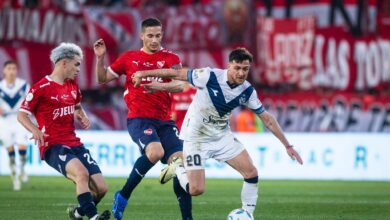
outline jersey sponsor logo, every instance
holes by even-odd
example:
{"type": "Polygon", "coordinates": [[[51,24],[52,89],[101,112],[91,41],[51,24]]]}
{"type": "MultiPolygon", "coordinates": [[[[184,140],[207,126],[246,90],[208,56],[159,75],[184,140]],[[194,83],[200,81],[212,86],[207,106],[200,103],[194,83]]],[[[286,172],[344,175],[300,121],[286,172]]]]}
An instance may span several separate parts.
{"type": "Polygon", "coordinates": [[[42,88],[47,86],[50,85],[50,82],[40,85],[39,89],[40,88],[42,88]]]}
{"type": "Polygon", "coordinates": [[[203,122],[206,123],[213,124],[217,129],[222,130],[226,129],[228,125],[228,117],[221,118],[211,115],[210,114],[209,118],[203,118],[203,122]]]}
{"type": "Polygon", "coordinates": [[[70,105],[72,106],[61,107],[63,108],[58,108],[53,111],[53,120],[54,120],[59,117],[62,117],[68,115],[74,114],[75,109],[75,105],[70,105]]]}
{"type": "Polygon", "coordinates": [[[149,135],[150,135],[154,132],[153,131],[151,128],[147,128],[149,129],[144,130],[144,134],[149,135]]]}
{"type": "Polygon", "coordinates": [[[164,66],[165,62],[166,61],[157,61],[157,64],[158,68],[162,68],[164,66]]]}
{"type": "Polygon", "coordinates": [[[61,159],[64,163],[66,160],[67,155],[59,155],[60,161],[61,159]]]}
{"type": "Polygon", "coordinates": [[[163,81],[163,79],[159,77],[145,77],[147,78],[142,78],[142,81],[146,81],[149,82],[154,81],[162,83],[163,81]]]}

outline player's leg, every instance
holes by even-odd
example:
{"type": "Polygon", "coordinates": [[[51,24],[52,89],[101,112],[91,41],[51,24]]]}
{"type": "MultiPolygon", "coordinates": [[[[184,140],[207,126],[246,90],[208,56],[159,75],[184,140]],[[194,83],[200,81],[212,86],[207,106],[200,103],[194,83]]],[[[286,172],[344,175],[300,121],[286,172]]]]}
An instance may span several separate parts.
{"type": "Polygon", "coordinates": [[[27,147],[28,137],[29,133],[26,130],[21,124],[17,123],[17,126],[16,124],[14,129],[15,139],[15,143],[16,143],[18,147],[18,151],[20,159],[20,178],[22,182],[27,182],[28,180],[28,176],[25,170],[25,166],[27,161],[27,147]]]}
{"type": "Polygon", "coordinates": [[[129,199],[133,191],[136,187],[141,181],[146,174],[154,165],[158,161],[163,157],[164,151],[161,144],[155,128],[155,120],[149,119],[140,119],[134,118],[132,119],[128,119],[128,130],[131,137],[134,142],[138,145],[141,152],[141,156],[137,159],[129,176],[126,182],[120,191],[117,191],[114,196],[114,200],[112,208],[112,211],[116,219],[122,219],[123,213],[129,199]]]}
{"type": "Polygon", "coordinates": [[[17,170],[16,162],[15,159],[16,155],[15,150],[13,145],[8,142],[4,141],[5,144],[7,144],[6,150],[7,150],[9,157],[9,162],[10,172],[11,178],[13,182],[13,188],[15,191],[19,191],[21,189],[21,185],[17,170]]]}
{"type": "MultiPolygon", "coordinates": [[[[82,163],[87,170],[89,175],[89,189],[92,195],[94,204],[95,204],[96,208],[98,204],[108,191],[108,187],[103,177],[100,169],[96,161],[92,157],[88,149],[86,149],[83,145],[81,146],[72,148],[72,151],[82,163]]],[[[81,206],[79,203],[79,207],[74,210],[74,215],[82,213],[81,206]]],[[[100,217],[101,217],[107,214],[109,218],[110,212],[107,210],[102,213],[100,217]]]]}
{"type": "Polygon", "coordinates": [[[251,158],[246,150],[244,150],[238,155],[232,159],[228,160],[227,163],[235,169],[244,177],[244,181],[241,193],[242,208],[248,210],[252,215],[256,206],[258,194],[258,173],[256,167],[255,167],[251,158]]]}
{"type": "Polygon", "coordinates": [[[23,144],[19,144],[18,146],[18,150],[20,159],[20,171],[21,169],[20,178],[23,183],[28,182],[28,176],[25,170],[25,166],[27,161],[27,146],[23,144]]]}
{"type": "Polygon", "coordinates": [[[80,205],[80,215],[87,215],[90,219],[98,217],[96,208],[93,202],[93,198],[88,186],[89,182],[89,175],[88,171],[82,163],[72,151],[70,147],[62,145],[53,145],[46,151],[44,155],[44,159],[46,163],[55,169],[66,177],[72,180],[76,185],[77,199],[80,205]]]}
{"type": "MultiPolygon", "coordinates": [[[[167,167],[171,169],[171,174],[173,174],[173,188],[177,198],[181,212],[182,218],[184,220],[192,220],[192,200],[191,196],[188,191],[188,179],[182,162],[183,154],[182,150],[183,148],[183,143],[178,137],[178,130],[173,121],[171,122],[161,122],[158,130],[158,134],[161,140],[165,152],[164,156],[161,161],[163,163],[170,163],[170,166],[167,167]]],[[[165,172],[165,176],[169,173],[165,172]]],[[[160,181],[165,178],[160,178],[160,181]]]]}
{"type": "Polygon", "coordinates": [[[184,141],[183,146],[184,165],[187,175],[189,183],[187,189],[191,196],[196,196],[201,195],[205,190],[205,174],[204,165],[206,161],[210,156],[208,152],[213,143],[201,143],[184,141]]]}

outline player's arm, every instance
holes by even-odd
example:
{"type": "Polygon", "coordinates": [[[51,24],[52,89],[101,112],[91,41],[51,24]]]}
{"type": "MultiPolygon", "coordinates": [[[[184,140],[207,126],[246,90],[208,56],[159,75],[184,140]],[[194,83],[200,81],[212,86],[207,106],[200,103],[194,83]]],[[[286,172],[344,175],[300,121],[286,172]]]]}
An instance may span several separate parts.
{"type": "Polygon", "coordinates": [[[279,124],[272,114],[268,113],[267,111],[263,111],[263,112],[258,114],[259,117],[262,121],[266,128],[270,130],[281,142],[284,145],[289,156],[294,160],[296,159],[300,164],[304,164],[299,154],[294,150],[292,146],[288,141],[283,132],[279,124]]]}
{"type": "Polygon", "coordinates": [[[184,82],[177,80],[173,80],[170,82],[166,83],[162,83],[154,81],[150,82],[152,83],[142,85],[142,87],[146,90],[145,93],[153,93],[158,91],[162,91],[166,92],[175,93],[182,92],[184,88],[184,82]]]}
{"type": "Polygon", "coordinates": [[[44,137],[48,136],[48,135],[43,133],[31,120],[28,113],[24,111],[20,110],[17,114],[17,119],[27,130],[31,132],[33,136],[32,137],[31,139],[34,139],[36,144],[37,144],[40,146],[44,145],[44,137]]]}
{"type": "Polygon", "coordinates": [[[83,129],[87,129],[90,128],[91,123],[84,109],[81,104],[82,103],[80,103],[75,106],[75,111],[74,115],[75,117],[80,123],[83,129]]]}
{"type": "Polygon", "coordinates": [[[104,59],[106,51],[106,47],[104,42],[103,39],[98,39],[94,44],[94,51],[96,58],[96,75],[97,81],[99,84],[103,84],[111,81],[117,78],[117,77],[109,72],[107,68],[104,64],[104,59]]]}
{"type": "Polygon", "coordinates": [[[141,83],[142,78],[151,77],[170,78],[174,80],[187,81],[188,81],[188,73],[189,69],[185,68],[181,68],[183,69],[158,69],[152,70],[138,71],[132,75],[132,80],[135,87],[139,86],[141,83]]]}

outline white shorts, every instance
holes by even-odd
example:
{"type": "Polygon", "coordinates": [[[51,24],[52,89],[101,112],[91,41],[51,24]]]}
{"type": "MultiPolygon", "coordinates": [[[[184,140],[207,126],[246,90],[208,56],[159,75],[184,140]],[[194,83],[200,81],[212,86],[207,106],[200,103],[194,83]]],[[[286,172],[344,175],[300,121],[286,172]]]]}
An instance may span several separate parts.
{"type": "Polygon", "coordinates": [[[241,142],[238,141],[233,135],[229,134],[224,136],[220,139],[216,141],[206,142],[198,142],[184,141],[183,146],[183,151],[185,160],[184,165],[186,170],[197,170],[204,169],[205,163],[207,159],[212,158],[220,162],[225,162],[234,158],[241,153],[245,149],[241,142]]]}
{"type": "Polygon", "coordinates": [[[9,147],[15,145],[15,144],[20,145],[26,145],[28,141],[28,136],[29,132],[17,121],[16,116],[17,115],[12,115],[10,116],[1,118],[0,123],[0,139],[2,143],[0,146],[9,147]]]}

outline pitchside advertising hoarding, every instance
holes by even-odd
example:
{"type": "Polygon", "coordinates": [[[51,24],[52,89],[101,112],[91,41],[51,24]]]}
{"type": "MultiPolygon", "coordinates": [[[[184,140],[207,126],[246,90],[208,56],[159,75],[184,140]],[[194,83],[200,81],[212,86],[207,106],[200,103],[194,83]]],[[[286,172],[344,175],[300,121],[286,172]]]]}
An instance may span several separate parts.
{"type": "MultiPolygon", "coordinates": [[[[237,138],[244,144],[259,171],[260,179],[304,179],[327,180],[383,180],[390,181],[390,162],[389,158],[390,152],[390,136],[386,134],[346,133],[329,133],[325,134],[315,133],[288,133],[286,137],[294,144],[305,162],[302,166],[291,160],[287,155],[284,148],[275,137],[268,133],[262,134],[236,134],[237,138]]],[[[100,166],[105,177],[127,177],[139,154],[138,145],[132,142],[127,132],[119,132],[79,131],[79,136],[90,151],[93,157],[100,166]]],[[[26,169],[30,175],[60,175],[39,158],[38,149],[31,143],[28,150],[29,155],[26,169]]],[[[210,178],[241,178],[239,174],[227,165],[211,159],[206,163],[206,175],[210,178]]],[[[2,146],[0,150],[0,175],[9,175],[8,158],[6,151],[2,146]]],[[[147,177],[158,177],[164,165],[159,162],[147,175],[147,177]]]]}

